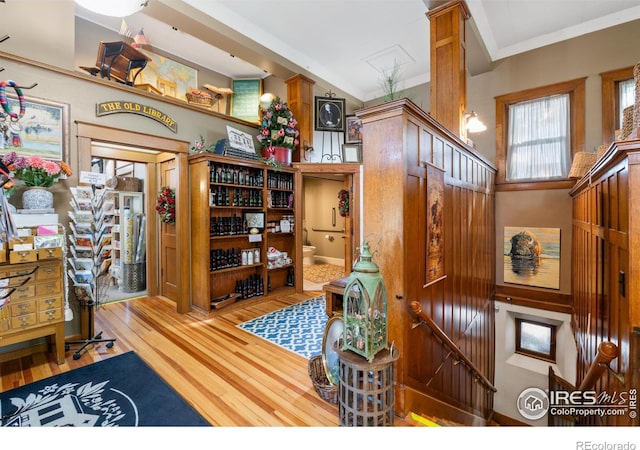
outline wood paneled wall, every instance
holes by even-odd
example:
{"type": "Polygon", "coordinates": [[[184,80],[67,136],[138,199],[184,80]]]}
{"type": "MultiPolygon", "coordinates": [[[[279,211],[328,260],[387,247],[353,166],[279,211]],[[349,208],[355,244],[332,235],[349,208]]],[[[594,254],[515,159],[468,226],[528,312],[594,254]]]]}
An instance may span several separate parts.
{"type": "MultiPolygon", "coordinates": [[[[625,392],[638,387],[631,381],[640,367],[638,359],[638,339],[634,335],[634,328],[640,327],[640,222],[640,140],[615,143],[605,155],[583,179],[579,181],[571,192],[573,199],[573,286],[574,308],[573,322],[578,350],[577,386],[581,383],[597,353],[598,345],[603,341],[613,342],[618,348],[619,356],[609,364],[612,369],[624,377],[624,382],[607,371],[594,388],[599,392],[616,393],[625,392]]],[[[600,424],[613,425],[638,425],[638,420],[625,415],[602,418],[600,424]]]]}
{"type": "Polygon", "coordinates": [[[424,325],[413,327],[415,318],[409,307],[411,301],[418,301],[423,309],[472,361],[490,381],[494,379],[494,325],[493,292],[495,283],[494,244],[494,187],[495,168],[409,100],[404,99],[357,111],[363,122],[364,193],[363,234],[377,250],[374,260],[380,267],[388,291],[389,341],[394,341],[402,353],[397,365],[397,411],[435,414],[465,423],[481,423],[492,411],[492,393],[481,386],[463,364],[455,364],[455,358],[424,325]],[[427,283],[427,228],[429,212],[427,202],[428,165],[444,170],[444,260],[446,277],[433,283],[427,283]]]}

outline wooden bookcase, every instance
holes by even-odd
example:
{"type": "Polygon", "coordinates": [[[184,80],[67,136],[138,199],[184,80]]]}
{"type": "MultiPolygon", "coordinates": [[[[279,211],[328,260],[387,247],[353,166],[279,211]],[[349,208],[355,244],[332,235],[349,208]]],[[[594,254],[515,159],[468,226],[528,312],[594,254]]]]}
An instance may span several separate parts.
{"type": "Polygon", "coordinates": [[[297,229],[294,218],[294,187],[300,171],[286,167],[277,169],[262,162],[211,154],[197,154],[189,157],[191,225],[191,306],[206,313],[215,313],[262,300],[271,293],[288,289],[295,290],[295,272],[301,269],[302,258],[297,256],[296,235],[297,229]],[[276,262],[269,259],[275,255],[269,252],[270,247],[287,254],[290,262],[283,258],[276,262]],[[257,233],[251,233],[251,228],[257,228],[257,233]],[[285,226],[288,219],[290,230],[285,226]]]}

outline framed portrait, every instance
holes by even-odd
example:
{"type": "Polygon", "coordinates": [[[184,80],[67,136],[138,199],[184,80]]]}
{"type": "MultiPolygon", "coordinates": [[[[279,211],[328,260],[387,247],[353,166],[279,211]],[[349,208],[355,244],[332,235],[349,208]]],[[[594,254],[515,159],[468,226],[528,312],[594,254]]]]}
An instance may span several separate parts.
{"type": "Polygon", "coordinates": [[[258,229],[261,233],[265,227],[265,212],[244,212],[244,220],[246,221],[248,229],[254,228],[258,229]]]}
{"type": "Polygon", "coordinates": [[[354,115],[349,115],[345,117],[345,124],[346,128],[345,137],[345,144],[358,144],[362,142],[362,120],[358,117],[354,115]]]}
{"type": "MultiPolygon", "coordinates": [[[[55,161],[69,161],[69,105],[38,98],[25,96],[25,113],[23,118],[15,122],[8,120],[0,122],[0,154],[5,154],[14,151],[22,156],[36,156],[55,161]]],[[[17,113],[20,109],[17,96],[7,93],[8,104],[11,110],[17,113]]]]}
{"type": "Polygon", "coordinates": [[[345,132],[345,99],[342,99],[330,97],[315,97],[315,130],[321,131],[345,132]]]}
{"type": "Polygon", "coordinates": [[[342,144],[342,163],[362,163],[362,150],[360,144],[342,144]]]}

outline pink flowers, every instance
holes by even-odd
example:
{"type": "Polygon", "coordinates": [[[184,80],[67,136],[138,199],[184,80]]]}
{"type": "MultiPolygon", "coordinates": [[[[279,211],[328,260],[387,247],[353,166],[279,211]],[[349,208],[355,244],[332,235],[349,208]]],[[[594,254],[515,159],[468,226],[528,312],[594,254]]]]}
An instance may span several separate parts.
{"type": "Polygon", "coordinates": [[[22,180],[26,186],[30,186],[51,187],[56,180],[62,176],[70,176],[72,173],[70,166],[64,162],[57,162],[44,159],[38,156],[32,156],[26,157],[18,155],[16,152],[9,152],[2,157],[2,161],[14,174],[14,178],[18,180],[22,180]]]}

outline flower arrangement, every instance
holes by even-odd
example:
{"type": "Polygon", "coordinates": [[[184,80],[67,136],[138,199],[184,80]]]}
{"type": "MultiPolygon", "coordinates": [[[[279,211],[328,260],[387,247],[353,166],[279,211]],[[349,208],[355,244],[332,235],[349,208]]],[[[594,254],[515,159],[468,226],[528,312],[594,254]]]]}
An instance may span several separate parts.
{"type": "Polygon", "coordinates": [[[264,114],[261,124],[260,132],[257,138],[263,151],[263,157],[265,153],[273,154],[275,151],[272,147],[286,147],[292,149],[299,143],[298,139],[299,131],[297,128],[298,122],[294,117],[286,102],[281,101],[280,97],[275,97],[264,114]]]}
{"type": "Polygon", "coordinates": [[[162,222],[169,224],[174,224],[176,216],[175,205],[175,190],[172,188],[164,186],[166,187],[162,187],[157,199],[155,209],[158,213],[162,222]]]}
{"type": "Polygon", "coordinates": [[[207,146],[205,144],[205,140],[204,138],[201,134],[198,140],[197,140],[191,148],[192,153],[204,153],[208,152],[213,153],[214,148],[215,146],[214,144],[207,146]]]}
{"type": "Polygon", "coordinates": [[[64,162],[58,162],[44,159],[38,156],[30,156],[28,157],[20,156],[14,151],[5,154],[2,158],[2,163],[6,165],[13,173],[13,178],[23,182],[25,186],[34,187],[51,187],[56,180],[62,176],[66,177],[72,174],[70,166],[64,162]]]}

